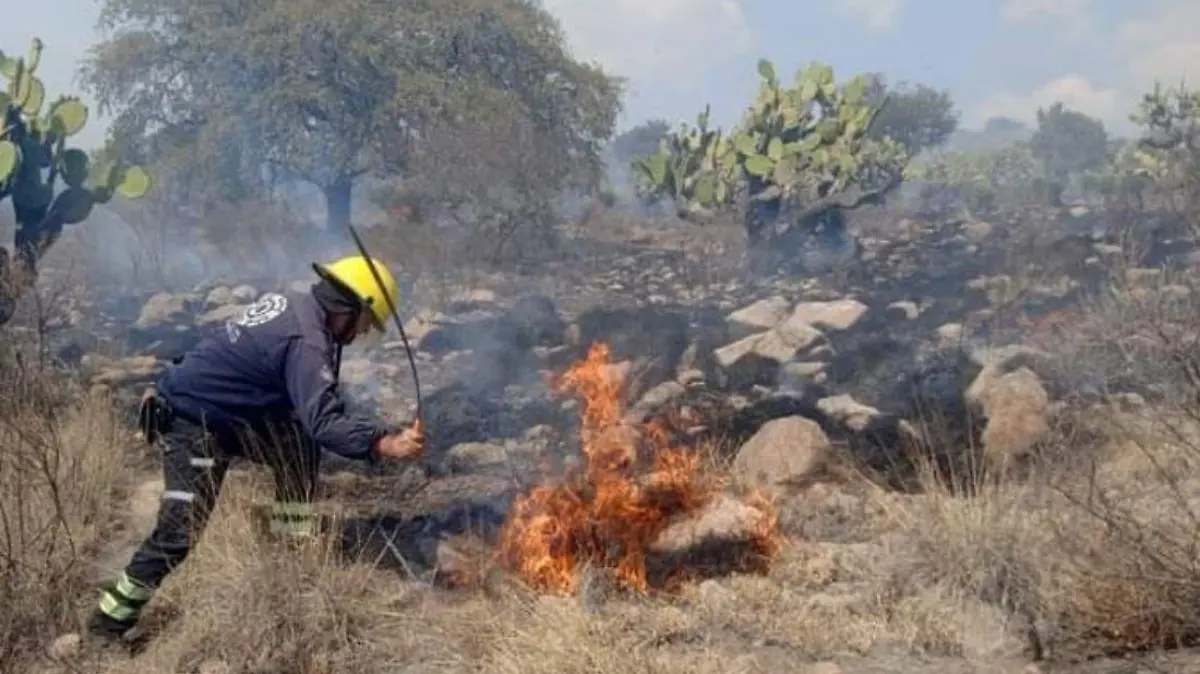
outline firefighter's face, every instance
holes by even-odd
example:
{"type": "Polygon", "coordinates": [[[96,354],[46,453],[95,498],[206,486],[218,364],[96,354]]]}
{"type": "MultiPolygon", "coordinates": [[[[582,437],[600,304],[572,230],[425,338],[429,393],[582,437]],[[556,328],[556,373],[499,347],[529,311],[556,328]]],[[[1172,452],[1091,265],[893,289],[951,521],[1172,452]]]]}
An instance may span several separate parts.
{"type": "Polygon", "coordinates": [[[356,319],[347,344],[354,344],[366,349],[370,349],[377,345],[382,339],[383,335],[383,331],[377,326],[370,311],[361,311],[356,319]]]}

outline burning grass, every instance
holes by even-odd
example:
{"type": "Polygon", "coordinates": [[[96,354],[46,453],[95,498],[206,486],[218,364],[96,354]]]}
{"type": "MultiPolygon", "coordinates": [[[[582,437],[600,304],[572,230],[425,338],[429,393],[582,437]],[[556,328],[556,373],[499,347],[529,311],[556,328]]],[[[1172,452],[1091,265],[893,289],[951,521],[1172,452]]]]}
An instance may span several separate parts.
{"type": "MultiPolygon", "coordinates": [[[[611,571],[620,586],[640,593],[650,589],[646,562],[657,539],[675,522],[701,512],[722,492],[721,482],[702,470],[701,456],[690,450],[671,447],[665,429],[656,425],[636,426],[624,418],[623,398],[625,378],[620,368],[609,363],[609,347],[600,343],[591,347],[586,359],[570,368],[556,382],[558,390],[576,394],[582,403],[581,437],[586,466],[583,472],[557,484],[541,485],[517,501],[500,533],[499,553],[504,563],[537,589],[554,593],[570,593],[576,590],[581,566],[611,571]]],[[[774,505],[759,495],[752,499],[761,516],[747,543],[731,554],[755,556],[760,561],[733,560],[736,567],[762,566],[761,560],[772,558],[781,548],[774,505]]],[[[675,587],[690,574],[682,567],[668,570],[660,586],[675,587]]]]}

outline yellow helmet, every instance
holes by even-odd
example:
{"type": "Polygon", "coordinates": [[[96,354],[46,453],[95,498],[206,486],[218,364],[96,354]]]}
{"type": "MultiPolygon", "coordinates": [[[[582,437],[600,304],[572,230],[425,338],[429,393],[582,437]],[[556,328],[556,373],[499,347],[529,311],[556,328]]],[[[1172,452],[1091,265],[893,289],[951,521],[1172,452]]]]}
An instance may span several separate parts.
{"type": "Polygon", "coordinates": [[[340,285],[357,296],[360,301],[370,309],[376,326],[382,331],[386,331],[387,320],[390,313],[389,303],[398,308],[400,304],[398,286],[389,268],[381,261],[374,258],[368,266],[368,258],[358,255],[352,255],[337,260],[329,264],[313,263],[314,271],[323,278],[340,285]],[[379,283],[370,269],[372,265],[379,278],[379,283]]]}

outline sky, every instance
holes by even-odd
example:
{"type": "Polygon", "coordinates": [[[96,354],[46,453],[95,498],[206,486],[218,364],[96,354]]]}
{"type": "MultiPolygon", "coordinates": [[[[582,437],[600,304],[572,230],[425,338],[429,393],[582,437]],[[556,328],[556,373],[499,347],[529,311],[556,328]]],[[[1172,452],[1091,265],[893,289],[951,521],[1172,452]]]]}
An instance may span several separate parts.
{"type": "MultiPolygon", "coordinates": [[[[1151,89],[1156,80],[1171,84],[1200,81],[1200,0],[543,0],[546,7],[560,20],[576,57],[599,62],[611,73],[626,77],[628,93],[621,124],[624,129],[650,117],[689,122],[710,103],[717,123],[734,124],[757,87],[756,62],[761,56],[771,59],[785,76],[813,60],[832,64],[840,78],[867,71],[884,73],[890,81],[918,82],[949,91],[958,105],[965,128],[979,128],[988,117],[1001,115],[1032,122],[1038,108],[1058,102],[1099,118],[1113,131],[1127,134],[1132,128],[1128,119],[1141,94],[1151,89]]],[[[50,95],[79,91],[74,82],[79,61],[102,36],[94,30],[100,6],[96,0],[43,0],[7,8],[0,26],[0,50],[23,53],[33,35],[47,43],[40,70],[50,95]]],[[[89,147],[104,139],[102,119],[85,129],[79,143],[89,147]]]]}

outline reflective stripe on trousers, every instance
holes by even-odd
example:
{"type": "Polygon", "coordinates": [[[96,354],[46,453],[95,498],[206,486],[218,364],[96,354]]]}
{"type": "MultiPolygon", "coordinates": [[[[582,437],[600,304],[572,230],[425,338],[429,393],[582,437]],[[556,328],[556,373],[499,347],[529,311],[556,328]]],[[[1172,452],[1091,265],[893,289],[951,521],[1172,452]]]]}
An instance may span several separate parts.
{"type": "Polygon", "coordinates": [[[112,585],[102,590],[98,606],[100,612],[119,622],[131,622],[136,621],[145,605],[154,596],[154,590],[132,578],[127,573],[122,573],[112,585]]]}
{"type": "Polygon", "coordinates": [[[315,505],[311,503],[289,502],[276,501],[272,506],[271,511],[269,529],[272,535],[288,538],[310,538],[320,534],[320,519],[315,505]]]}

